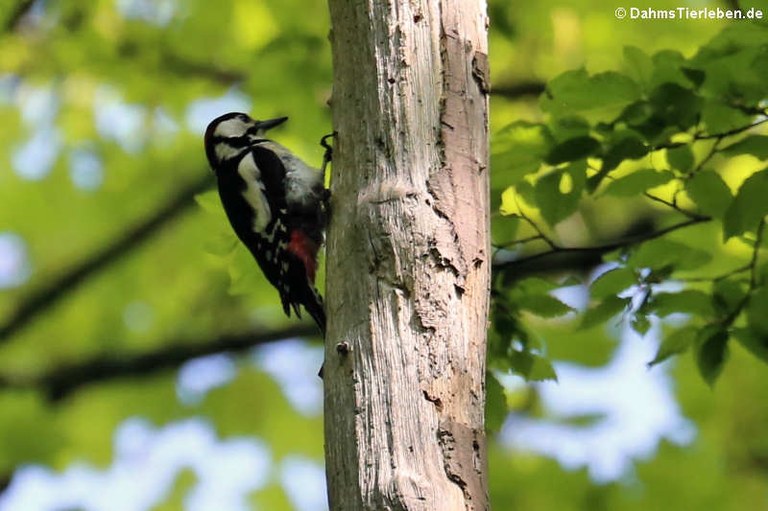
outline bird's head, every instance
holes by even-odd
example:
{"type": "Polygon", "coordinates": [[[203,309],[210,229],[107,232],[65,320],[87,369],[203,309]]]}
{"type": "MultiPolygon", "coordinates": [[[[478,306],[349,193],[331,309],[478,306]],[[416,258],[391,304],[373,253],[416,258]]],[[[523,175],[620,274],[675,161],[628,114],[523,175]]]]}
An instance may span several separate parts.
{"type": "Polygon", "coordinates": [[[265,120],[255,120],[245,113],[237,112],[231,112],[220,116],[209,123],[205,133],[205,149],[208,160],[212,168],[216,169],[221,163],[234,156],[241,153],[242,149],[264,139],[266,131],[286,121],[289,117],[282,117],[265,120]]]}

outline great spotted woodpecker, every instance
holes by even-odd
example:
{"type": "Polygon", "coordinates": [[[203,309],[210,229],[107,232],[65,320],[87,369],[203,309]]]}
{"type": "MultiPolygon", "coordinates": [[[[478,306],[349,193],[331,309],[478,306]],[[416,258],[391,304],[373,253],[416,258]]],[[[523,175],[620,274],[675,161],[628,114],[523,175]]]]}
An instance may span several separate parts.
{"type": "MultiPolygon", "coordinates": [[[[214,119],[208,126],[205,133],[205,148],[208,161],[217,178],[219,195],[226,214],[237,236],[253,255],[269,282],[278,290],[284,311],[290,317],[291,308],[300,317],[300,306],[304,307],[325,334],[326,319],[321,298],[314,285],[317,268],[317,254],[324,240],[326,217],[327,191],[324,187],[323,172],[309,166],[281,145],[264,137],[266,131],[286,121],[287,117],[258,121],[243,113],[231,112],[214,119]]],[[[330,148],[323,142],[328,159],[330,148]]]]}

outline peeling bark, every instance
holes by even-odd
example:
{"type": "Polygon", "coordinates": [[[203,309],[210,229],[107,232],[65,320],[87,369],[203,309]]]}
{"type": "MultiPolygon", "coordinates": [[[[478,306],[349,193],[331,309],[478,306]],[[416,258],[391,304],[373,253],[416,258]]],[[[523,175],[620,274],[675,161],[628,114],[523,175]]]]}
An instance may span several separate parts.
{"type": "Polygon", "coordinates": [[[332,185],[332,223],[329,229],[327,267],[327,311],[329,318],[325,368],[325,406],[326,462],[331,510],[488,510],[484,424],[485,351],[490,274],[488,194],[487,96],[489,88],[485,2],[472,0],[330,0],[335,78],[333,108],[336,132],[332,185]]]}

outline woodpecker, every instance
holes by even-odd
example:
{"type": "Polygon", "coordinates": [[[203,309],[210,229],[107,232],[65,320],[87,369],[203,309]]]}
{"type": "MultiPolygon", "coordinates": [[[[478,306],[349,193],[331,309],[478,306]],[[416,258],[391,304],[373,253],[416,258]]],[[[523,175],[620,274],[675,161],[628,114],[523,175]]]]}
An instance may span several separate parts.
{"type": "MultiPolygon", "coordinates": [[[[289,118],[283,117],[261,121],[239,112],[231,112],[218,117],[209,124],[205,133],[205,149],[208,161],[217,179],[219,195],[225,212],[236,235],[252,254],[268,280],[278,290],[285,314],[290,317],[292,309],[300,318],[302,305],[325,334],[326,319],[321,297],[315,287],[318,252],[324,240],[328,192],[324,187],[322,171],[309,166],[283,146],[265,137],[266,131],[285,122],[289,118]]],[[[330,148],[326,146],[326,158],[323,168],[330,156],[330,148]]]]}

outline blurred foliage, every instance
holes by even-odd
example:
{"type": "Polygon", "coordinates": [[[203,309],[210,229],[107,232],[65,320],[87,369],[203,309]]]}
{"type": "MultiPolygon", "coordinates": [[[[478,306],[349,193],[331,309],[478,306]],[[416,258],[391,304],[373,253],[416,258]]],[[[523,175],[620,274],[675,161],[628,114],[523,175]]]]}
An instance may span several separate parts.
{"type": "MultiPolygon", "coordinates": [[[[733,509],[765,502],[768,459],[766,372],[766,307],[764,238],[766,133],[760,127],[736,132],[764,117],[767,40],[764,25],[713,20],[650,22],[614,19],[615,5],[593,0],[526,3],[491,0],[490,58],[494,84],[491,106],[493,169],[493,240],[497,248],[490,367],[488,412],[491,497],[496,509],[733,509]],[[690,447],[665,444],[622,482],[597,485],[584,470],[569,471],[544,456],[512,452],[496,433],[510,414],[546,418],[536,386],[511,386],[501,375],[516,372],[536,381],[556,378],[553,362],[566,360],[596,369],[612,359],[621,317],[641,334],[659,323],[666,332],[653,365],[687,350],[695,354],[652,370],[670,369],[682,412],[696,423],[699,435],[690,447]],[[589,299],[569,301],[561,288],[589,299]],[[701,379],[718,384],[711,393],[701,379]]],[[[275,295],[231,233],[216,202],[201,146],[204,123],[225,108],[246,108],[259,118],[286,114],[293,119],[275,135],[309,161],[320,162],[319,138],[331,129],[328,103],[332,76],[326,3],[306,0],[96,0],[91,2],[0,0],[0,159],[0,233],[13,249],[0,257],[0,331],[25,302],[49,300],[0,343],[0,480],[10,479],[18,468],[37,463],[61,472],[76,462],[104,468],[116,460],[115,430],[129,418],[140,417],[159,427],[191,417],[205,417],[221,441],[244,436],[264,440],[271,455],[268,480],[247,499],[260,509],[291,509],[295,502],[281,480],[280,463],[295,453],[322,464],[322,420],[317,414],[301,412],[286,399],[286,387],[247,356],[233,356],[235,376],[198,399],[183,399],[178,370],[179,353],[217,352],[217,338],[229,334],[258,339],[287,325],[275,295]],[[84,385],[57,393],[56,371],[105,360],[154,360],[158,367],[133,365],[134,375],[82,374],[84,385]],[[95,268],[96,255],[125,236],[123,248],[95,268]],[[133,235],[137,226],[156,217],[161,226],[145,237],[133,235]],[[61,280],[82,264],[91,269],[78,281],[61,280]],[[165,215],[159,215],[182,190],[187,194],[165,215]],[[139,358],[162,353],[172,358],[139,358]]],[[[173,489],[155,509],[182,509],[202,475],[188,468],[175,475],[173,489]]],[[[675,8],[675,2],[658,0],[654,8],[675,8]]]]}
{"type": "Polygon", "coordinates": [[[684,352],[693,350],[701,376],[712,386],[723,370],[731,344],[738,343],[768,363],[768,349],[768,262],[764,257],[768,185],[768,137],[760,132],[768,114],[768,24],[731,24],[688,59],[677,51],[663,50],[650,55],[635,46],[624,46],[624,73],[611,71],[591,75],[584,69],[568,71],[550,80],[539,102],[545,118],[539,122],[517,121],[502,129],[494,141],[494,191],[500,198],[498,214],[514,219],[509,233],[497,233],[493,350],[497,364],[535,380],[555,376],[535,372],[531,360],[541,359],[542,345],[532,345],[522,315],[527,312],[546,319],[570,314],[574,310],[552,295],[556,289],[574,285],[574,276],[562,277],[563,270],[585,270],[583,281],[589,288],[590,299],[581,316],[580,328],[590,328],[619,314],[643,337],[655,321],[677,314],[686,314],[685,325],[666,335],[651,366],[684,352]],[[649,218],[641,228],[628,227],[609,241],[600,241],[602,227],[593,220],[611,215],[618,206],[649,218]],[[575,259],[554,278],[527,277],[521,262],[589,255],[591,267],[575,259]],[[743,159],[737,173],[730,166],[743,159]]]}

